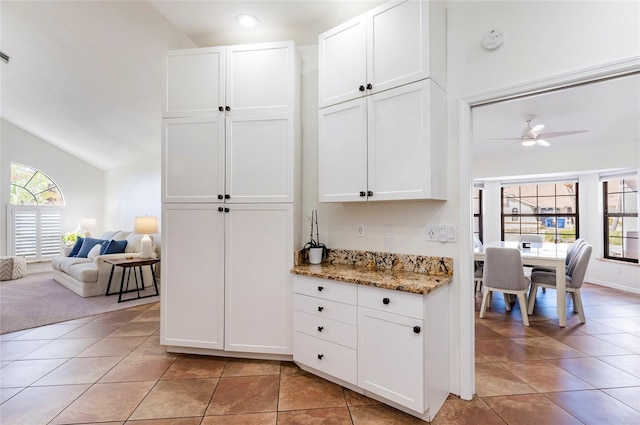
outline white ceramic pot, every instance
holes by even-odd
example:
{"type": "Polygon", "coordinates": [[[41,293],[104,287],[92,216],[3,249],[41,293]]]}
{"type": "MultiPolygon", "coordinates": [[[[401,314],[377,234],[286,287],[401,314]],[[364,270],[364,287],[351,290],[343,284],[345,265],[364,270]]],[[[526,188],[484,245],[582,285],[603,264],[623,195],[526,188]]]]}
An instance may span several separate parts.
{"type": "Polygon", "coordinates": [[[320,264],[322,261],[323,254],[323,250],[322,246],[317,248],[309,248],[308,252],[309,256],[309,260],[310,264],[320,264]]]}

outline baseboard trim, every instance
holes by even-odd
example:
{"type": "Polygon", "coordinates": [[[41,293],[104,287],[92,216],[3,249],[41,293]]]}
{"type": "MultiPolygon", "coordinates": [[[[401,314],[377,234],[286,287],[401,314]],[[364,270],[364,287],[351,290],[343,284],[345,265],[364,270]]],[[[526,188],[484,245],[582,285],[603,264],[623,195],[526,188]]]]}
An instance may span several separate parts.
{"type": "Polygon", "coordinates": [[[584,283],[589,283],[610,288],[619,290],[625,292],[633,293],[636,294],[640,294],[640,288],[633,288],[626,286],[613,283],[599,280],[589,279],[589,281],[584,283]]]}

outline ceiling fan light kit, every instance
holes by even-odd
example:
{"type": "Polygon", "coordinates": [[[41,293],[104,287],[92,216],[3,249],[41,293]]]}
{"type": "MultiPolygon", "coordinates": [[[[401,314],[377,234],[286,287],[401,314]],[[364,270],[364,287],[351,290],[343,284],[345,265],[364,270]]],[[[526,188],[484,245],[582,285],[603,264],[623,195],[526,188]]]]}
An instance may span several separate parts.
{"type": "Polygon", "coordinates": [[[519,143],[524,147],[529,147],[537,145],[544,147],[548,147],[552,145],[541,137],[550,138],[588,132],[588,130],[574,130],[554,132],[541,133],[545,127],[542,123],[532,127],[531,122],[534,118],[534,116],[527,116],[526,119],[527,126],[522,132],[521,136],[517,138],[503,138],[489,139],[492,140],[511,140],[515,144],[519,143]]]}

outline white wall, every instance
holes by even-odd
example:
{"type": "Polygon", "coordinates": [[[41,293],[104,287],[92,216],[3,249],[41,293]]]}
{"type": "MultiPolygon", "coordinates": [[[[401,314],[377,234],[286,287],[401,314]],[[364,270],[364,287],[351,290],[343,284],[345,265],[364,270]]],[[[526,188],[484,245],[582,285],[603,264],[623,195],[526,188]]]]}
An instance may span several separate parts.
{"type": "Polygon", "coordinates": [[[158,218],[158,229],[161,225],[161,174],[160,169],[161,159],[159,154],[150,154],[142,158],[123,166],[105,171],[104,176],[104,190],[105,208],[104,213],[106,229],[115,230],[133,230],[135,216],[154,216],[158,218]]]}
{"type": "Polygon", "coordinates": [[[63,228],[65,232],[75,230],[80,219],[87,217],[93,217],[97,219],[97,229],[92,234],[100,234],[105,225],[103,215],[104,198],[103,185],[103,172],[97,168],[19,128],[5,120],[1,120],[0,139],[0,225],[3,230],[0,239],[0,255],[6,255],[6,206],[9,202],[9,189],[11,181],[10,163],[14,162],[23,164],[39,170],[49,176],[61,189],[65,202],[65,223],[63,228]]]}

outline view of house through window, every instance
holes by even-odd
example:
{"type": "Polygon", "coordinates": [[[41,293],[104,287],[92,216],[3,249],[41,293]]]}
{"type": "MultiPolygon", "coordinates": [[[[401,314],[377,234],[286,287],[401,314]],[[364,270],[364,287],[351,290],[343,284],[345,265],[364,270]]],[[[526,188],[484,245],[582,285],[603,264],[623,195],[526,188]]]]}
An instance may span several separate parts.
{"type": "Polygon", "coordinates": [[[604,257],[612,259],[638,263],[638,180],[637,176],[632,176],[612,178],[603,181],[604,215],[604,257]]]}
{"type": "Polygon", "coordinates": [[[482,215],[482,203],[483,201],[482,196],[483,190],[475,187],[473,190],[473,232],[474,236],[478,238],[478,240],[483,241],[483,229],[482,222],[483,224],[482,215]]]}
{"type": "Polygon", "coordinates": [[[561,182],[539,183],[512,185],[504,185],[501,192],[502,208],[502,240],[509,241],[519,241],[520,235],[529,234],[541,234],[546,242],[566,243],[575,241],[578,236],[579,215],[578,210],[578,183],[574,181],[561,182]]]}
{"type": "Polygon", "coordinates": [[[31,167],[20,164],[11,163],[11,172],[10,204],[8,208],[9,228],[7,233],[9,251],[10,255],[24,256],[29,260],[45,260],[60,254],[64,206],[64,199],[60,188],[45,174],[31,167]]]}

